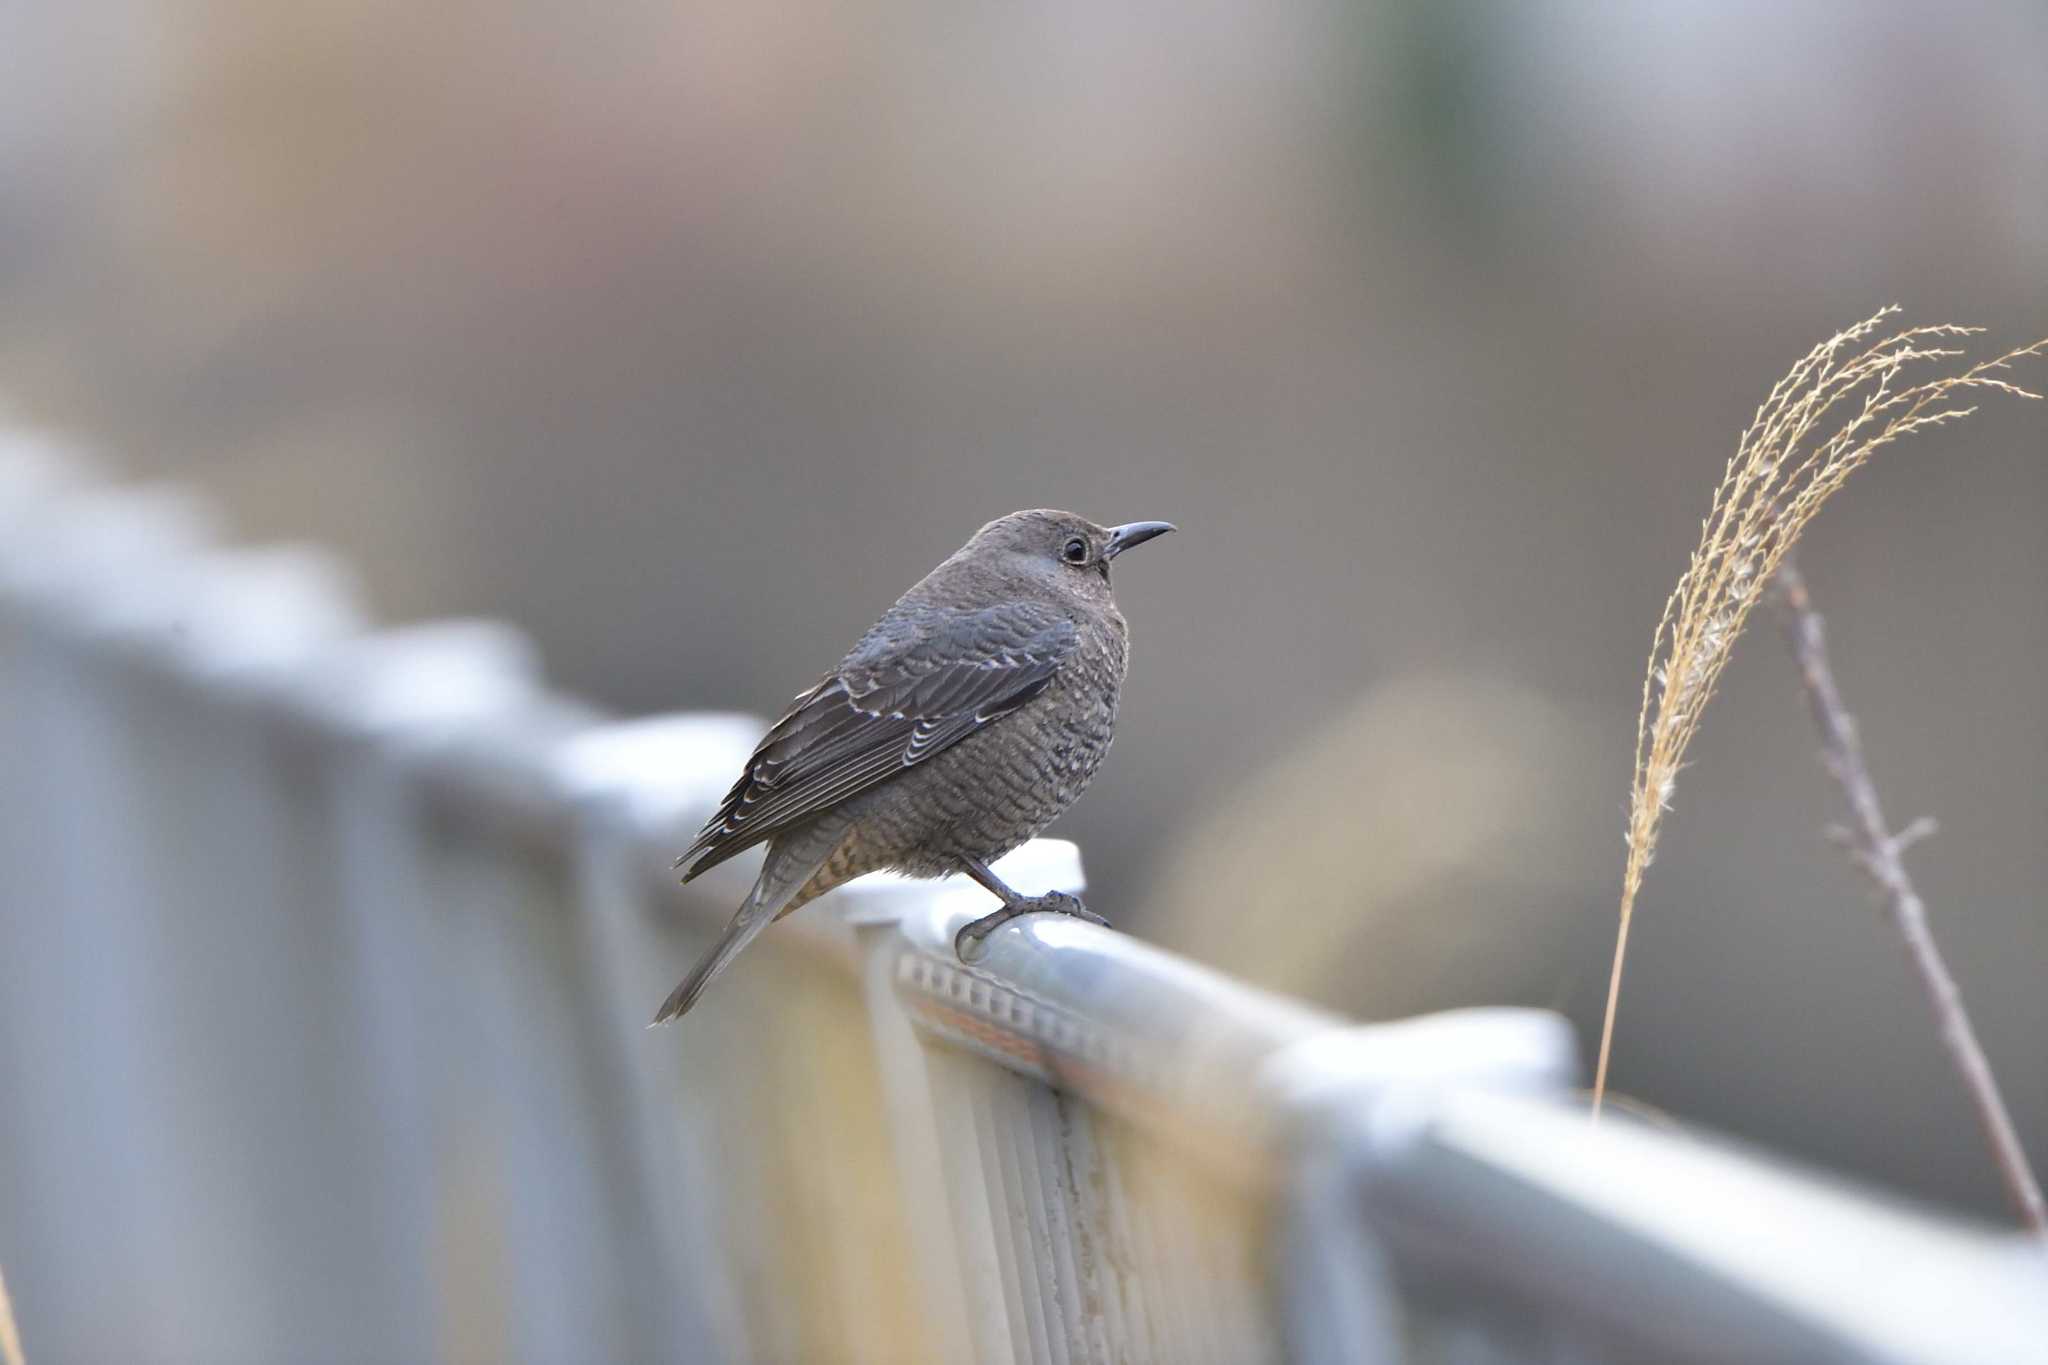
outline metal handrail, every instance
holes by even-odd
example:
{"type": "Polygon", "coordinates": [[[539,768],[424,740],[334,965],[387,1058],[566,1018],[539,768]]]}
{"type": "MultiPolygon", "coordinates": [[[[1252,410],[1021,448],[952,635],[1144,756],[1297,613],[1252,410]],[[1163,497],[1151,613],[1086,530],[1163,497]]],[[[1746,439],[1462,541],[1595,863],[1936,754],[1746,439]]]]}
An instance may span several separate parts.
{"type": "MultiPolygon", "coordinates": [[[[97,809],[47,809],[10,836],[30,899],[0,900],[0,954],[52,961],[171,1002],[169,1035],[96,1014],[49,979],[0,1000],[0,1026],[63,1043],[41,1012],[62,1012],[88,1069],[0,1047],[0,1088],[30,1105],[0,1176],[17,1223],[52,1244],[0,1242],[25,1314],[49,1303],[52,1339],[95,1355],[169,1343],[202,1354],[295,1354],[299,1322],[346,1323],[351,1294],[370,1295],[389,1322],[363,1322],[363,1342],[405,1358],[452,1353],[472,1329],[527,1357],[1154,1360],[1634,1359],[2008,1362],[2048,1342],[2048,1263],[2034,1243],[1890,1202],[1749,1151],[1615,1121],[1591,1128],[1569,1098],[1578,1056],[1565,1021],[1545,1011],[1485,1008],[1361,1026],[1095,926],[1041,914],[1007,924],[964,964],[952,936],[986,901],[975,888],[870,877],[778,928],[715,1003],[681,1029],[645,1033],[645,1009],[745,891],[745,859],[681,888],[667,866],[745,757],[760,723],[728,714],[618,720],[549,690],[524,636],[486,621],[371,632],[346,571],[319,551],[219,549],[206,510],[176,490],[111,488],[46,444],[0,435],[0,687],[22,689],[13,735],[45,765],[0,773],[17,820],[42,780],[156,826],[92,844],[97,809]],[[291,1208],[239,1207],[218,1268],[183,1252],[191,1221],[235,1189],[193,1135],[212,1131],[166,1067],[199,1066],[201,1091],[231,1105],[269,1103],[205,1059],[221,1045],[277,1083],[292,1073],[244,1036],[244,1018],[132,941],[193,933],[227,953],[246,923],[342,1016],[264,1019],[325,1069],[302,1098],[377,1118],[385,1144],[352,1151],[303,1114],[268,1113],[256,1138],[224,1133],[291,1208]],[[55,1198],[101,1167],[143,1223],[118,1265],[155,1317],[96,1317],[63,1285],[98,1253],[55,1198]],[[486,1292],[436,1286],[434,1248],[475,1216],[494,1219],[503,1248],[486,1292]],[[274,1144],[296,1144],[336,1188],[289,1191],[274,1144]],[[237,1321],[232,1305],[305,1292],[309,1307],[262,1326],[237,1321]],[[487,1194],[462,1194],[479,1142],[502,1175],[487,1194]],[[832,1164],[829,1180],[787,1165],[778,1142],[832,1164]],[[851,1165],[841,1146],[889,1148],[886,1169],[851,1165]],[[272,848],[207,820],[258,819],[272,848]],[[75,1153],[68,1104],[100,1121],[75,1153]],[[356,976],[307,955],[339,941],[356,976]],[[234,895],[293,899],[236,908],[234,895]]],[[[1042,839],[1011,856],[1003,875],[1025,889],[1083,889],[1074,846],[1042,839]]]]}

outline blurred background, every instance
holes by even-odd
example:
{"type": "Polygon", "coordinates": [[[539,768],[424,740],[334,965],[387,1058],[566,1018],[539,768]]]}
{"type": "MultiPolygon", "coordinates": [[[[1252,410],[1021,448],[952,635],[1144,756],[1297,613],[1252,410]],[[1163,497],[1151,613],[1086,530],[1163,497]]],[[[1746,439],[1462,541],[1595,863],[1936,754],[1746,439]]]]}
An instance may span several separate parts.
{"type": "MultiPolygon", "coordinates": [[[[1643,654],[1735,437],[1772,382],[1813,342],[1895,300],[1917,321],[1983,322],[2002,346],[2048,332],[2048,10],[2027,0],[1932,5],[1325,3],[406,5],[384,0],[0,6],[0,382],[16,417],[79,435],[124,469],[196,484],[250,537],[316,538],[354,559],[384,615],[501,614],[536,634],[558,684],[620,711],[775,707],[832,662],[894,596],[991,516],[1034,504],[1184,528],[1118,573],[1136,652],[1115,756],[1060,832],[1087,853],[1094,907],[1145,939],[1368,1019],[1478,1001],[1558,1005],[1597,1037],[1643,654]]],[[[1676,1114],[1950,1206],[2003,1218],[1998,1185],[1893,935],[1821,828],[1835,815],[1789,659],[1762,630],[1744,642],[1706,725],[1641,903],[1613,1073],[1619,1088],[1676,1114]]],[[[1818,522],[1804,562],[1891,813],[1941,819],[1912,865],[2035,1159],[2048,1161],[2048,921],[2046,412],[1996,401],[1970,423],[1887,453],[1818,522]]]]}

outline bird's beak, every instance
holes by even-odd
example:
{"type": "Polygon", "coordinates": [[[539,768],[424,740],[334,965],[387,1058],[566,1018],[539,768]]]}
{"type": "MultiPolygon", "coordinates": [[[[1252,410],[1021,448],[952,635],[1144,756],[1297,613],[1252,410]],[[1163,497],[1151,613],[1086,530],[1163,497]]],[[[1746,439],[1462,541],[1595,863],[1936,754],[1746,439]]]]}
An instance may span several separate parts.
{"type": "Polygon", "coordinates": [[[1178,529],[1173,524],[1162,521],[1140,521],[1112,527],[1104,552],[1105,559],[1112,559],[1124,551],[1164,534],[1178,529]]]}

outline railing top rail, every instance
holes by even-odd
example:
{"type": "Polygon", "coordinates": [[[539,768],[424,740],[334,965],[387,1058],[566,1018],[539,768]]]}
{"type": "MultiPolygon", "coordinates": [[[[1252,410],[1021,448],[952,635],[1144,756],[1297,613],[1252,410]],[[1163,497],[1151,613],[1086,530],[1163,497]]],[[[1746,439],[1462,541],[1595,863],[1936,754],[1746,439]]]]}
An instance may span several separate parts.
{"type": "Polygon", "coordinates": [[[1626,1119],[1589,1124],[1584,1108],[1522,1095],[1468,1090],[1407,1096],[1404,1103],[1331,1114],[1331,1138],[1353,1171],[1353,1215],[1366,1218],[1411,1273],[1459,1284],[1489,1301],[1543,1305],[1544,1312],[1625,1346],[1624,1358],[1999,1362],[2035,1359],[2048,1335],[2048,1251],[2032,1238],[1928,1213],[1713,1137],[1662,1132],[1626,1119]]]}

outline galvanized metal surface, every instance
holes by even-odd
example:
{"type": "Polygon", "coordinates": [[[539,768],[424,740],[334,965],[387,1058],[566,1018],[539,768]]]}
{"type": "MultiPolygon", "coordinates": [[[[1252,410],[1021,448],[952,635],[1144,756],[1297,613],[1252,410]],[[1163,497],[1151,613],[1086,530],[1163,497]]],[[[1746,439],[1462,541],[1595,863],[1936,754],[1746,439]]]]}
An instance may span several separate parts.
{"type": "MultiPolygon", "coordinates": [[[[986,907],[976,889],[868,878],[782,926],[683,1027],[647,1032],[646,1014],[745,889],[742,865],[679,889],[666,862],[716,800],[759,731],[752,718],[713,714],[616,722],[549,691],[518,632],[484,622],[372,631],[341,567],[316,551],[223,549],[204,510],[173,490],[111,488],[49,441],[9,434],[0,447],[0,1251],[34,1361],[952,1361],[1809,1360],[2000,1363],[2048,1357],[2048,1259],[2015,1237],[1949,1222],[1731,1148],[1613,1122],[1594,1130],[1561,1097],[1577,1076],[1574,1039],[1553,1015],[1491,1009],[1359,1027],[1088,925],[1039,915],[1003,928],[971,965],[953,956],[953,930],[986,907]]],[[[1073,846],[1040,840],[1004,864],[1020,887],[1080,889],[1073,846]]]]}

